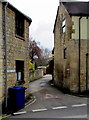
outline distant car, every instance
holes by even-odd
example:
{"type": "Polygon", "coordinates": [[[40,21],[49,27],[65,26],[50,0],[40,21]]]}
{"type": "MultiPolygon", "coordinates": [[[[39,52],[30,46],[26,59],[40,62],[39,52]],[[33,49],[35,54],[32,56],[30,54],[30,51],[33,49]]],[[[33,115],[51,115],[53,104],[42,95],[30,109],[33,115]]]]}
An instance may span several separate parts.
{"type": "Polygon", "coordinates": [[[39,69],[43,69],[43,74],[46,75],[46,66],[40,66],[36,67],[39,69]]]}

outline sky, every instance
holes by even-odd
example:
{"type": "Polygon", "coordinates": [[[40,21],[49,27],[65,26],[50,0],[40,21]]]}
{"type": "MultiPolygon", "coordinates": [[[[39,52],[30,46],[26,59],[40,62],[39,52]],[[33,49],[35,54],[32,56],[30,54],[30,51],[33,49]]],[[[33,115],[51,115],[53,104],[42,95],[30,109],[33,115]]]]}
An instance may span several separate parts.
{"type": "Polygon", "coordinates": [[[43,48],[47,48],[51,50],[52,50],[54,46],[54,37],[53,30],[56,16],[57,12],[57,9],[59,4],[59,0],[8,0],[8,2],[9,2],[19,10],[28,16],[32,19],[32,22],[30,28],[30,37],[34,38],[32,39],[38,42],[40,42],[40,46],[45,47],[43,48]]]}

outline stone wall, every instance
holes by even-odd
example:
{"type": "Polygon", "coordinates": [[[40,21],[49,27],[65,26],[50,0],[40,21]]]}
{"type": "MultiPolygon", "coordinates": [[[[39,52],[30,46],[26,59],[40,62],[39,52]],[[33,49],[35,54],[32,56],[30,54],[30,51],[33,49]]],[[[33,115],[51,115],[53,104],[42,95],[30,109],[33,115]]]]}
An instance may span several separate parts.
{"type": "MultiPolygon", "coordinates": [[[[29,93],[29,62],[28,64],[29,60],[29,45],[28,47],[29,43],[29,23],[25,18],[24,21],[24,39],[20,39],[22,38],[16,36],[15,31],[15,12],[11,9],[7,7],[6,18],[6,30],[7,46],[7,68],[8,72],[7,77],[7,88],[8,86],[7,90],[10,87],[17,85],[19,85],[17,81],[16,80],[16,60],[24,61],[24,79],[25,83],[20,85],[21,86],[23,86],[27,88],[26,91],[26,97],[29,93]]],[[[4,61],[5,50],[4,39],[1,38],[4,38],[3,34],[1,25],[5,25],[4,24],[4,20],[3,18],[1,19],[2,16],[1,15],[3,12],[2,13],[1,3],[0,5],[0,44],[1,42],[0,47],[0,53],[1,51],[0,55],[0,89],[1,91],[1,86],[3,87],[2,92],[3,90],[2,96],[4,99],[5,95],[5,81],[6,81],[5,77],[5,73],[4,71],[2,76],[1,74],[3,73],[1,72],[5,70],[5,59],[4,61]],[[3,51],[1,50],[1,46],[3,43],[3,51]],[[3,55],[2,57],[1,55],[2,53],[3,55]],[[2,83],[1,85],[1,81],[2,79],[2,83]],[[3,24],[2,23],[3,20],[3,24]],[[3,66],[2,64],[3,62],[3,66]]],[[[1,94],[0,96],[1,98],[1,94]]]]}
{"type": "MultiPolygon", "coordinates": [[[[24,21],[24,39],[22,39],[16,36],[15,29],[15,12],[8,8],[7,9],[7,25],[6,23],[7,31],[7,54],[8,58],[7,63],[7,69],[10,70],[16,70],[16,60],[24,61],[24,78],[25,84],[21,85],[27,87],[28,89],[26,90],[26,94],[30,93],[29,92],[29,62],[28,64],[29,60],[29,53],[28,49],[29,41],[29,23],[25,18],[24,21]]],[[[8,74],[8,88],[17,84],[18,86],[16,79],[16,72],[11,72],[9,73],[8,74]]]]}
{"type": "Polygon", "coordinates": [[[3,95],[2,96],[3,92],[2,88],[3,84],[3,38],[2,25],[2,18],[3,20],[2,15],[2,5],[0,1],[0,103],[2,101],[3,95]]]}
{"type": "MultiPolygon", "coordinates": [[[[64,7],[65,6],[61,5],[58,12],[55,26],[54,35],[54,44],[55,48],[54,53],[54,82],[57,86],[61,88],[65,88],[73,92],[78,92],[79,84],[79,40],[75,38],[74,40],[74,36],[79,36],[79,33],[77,32],[72,28],[74,28],[73,26],[75,23],[70,16],[67,11],[64,7]],[[61,27],[63,19],[66,19],[66,32],[64,33],[62,33],[62,27],[61,27]],[[66,58],[64,58],[64,50],[66,47],[66,58]],[[74,35],[75,33],[76,32],[76,35],[74,35]],[[73,39],[72,37],[73,35],[73,39]]],[[[81,52],[80,53],[80,85],[81,91],[85,91],[86,89],[86,53],[88,53],[88,52],[87,48],[89,47],[87,43],[88,40],[86,39],[81,39],[81,44],[80,48],[81,52]]],[[[76,21],[78,24],[79,26],[79,22],[76,21]]],[[[84,35],[80,35],[83,36],[84,38],[84,35]]],[[[78,19],[77,19],[75,20],[80,20],[78,19]]],[[[83,34],[83,29],[82,32],[83,34]]]]}
{"type": "Polygon", "coordinates": [[[39,79],[43,77],[43,70],[41,69],[40,69],[33,71],[29,71],[30,82],[34,81],[35,80],[39,79]]]}
{"type": "Polygon", "coordinates": [[[60,8],[58,12],[56,23],[54,34],[54,44],[55,48],[54,53],[54,81],[56,85],[62,88],[64,87],[69,89],[70,87],[70,77],[68,72],[70,72],[65,70],[69,68],[69,64],[70,58],[67,52],[67,57],[68,55],[67,59],[64,59],[64,50],[66,47],[68,52],[68,48],[67,48],[69,40],[70,40],[71,36],[71,34],[70,34],[72,30],[71,29],[72,22],[70,17],[68,13],[64,7],[63,5],[61,6],[60,7],[60,8]],[[66,19],[66,33],[62,34],[62,30],[61,23],[64,18],[66,19]]]}

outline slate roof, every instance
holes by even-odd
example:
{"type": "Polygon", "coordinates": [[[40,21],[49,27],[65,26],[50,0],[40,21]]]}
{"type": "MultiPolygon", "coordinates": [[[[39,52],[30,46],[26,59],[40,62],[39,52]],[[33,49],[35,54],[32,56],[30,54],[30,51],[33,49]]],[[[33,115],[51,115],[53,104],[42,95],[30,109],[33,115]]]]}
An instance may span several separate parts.
{"type": "Polygon", "coordinates": [[[80,16],[89,16],[89,2],[62,2],[62,3],[65,7],[69,13],[71,15],[78,16],[82,15],[80,16]]]}

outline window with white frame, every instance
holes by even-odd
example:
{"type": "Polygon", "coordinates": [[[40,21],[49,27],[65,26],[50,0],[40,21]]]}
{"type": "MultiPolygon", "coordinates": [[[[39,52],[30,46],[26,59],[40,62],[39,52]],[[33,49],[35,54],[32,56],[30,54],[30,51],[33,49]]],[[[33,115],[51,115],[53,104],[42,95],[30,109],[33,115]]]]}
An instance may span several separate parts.
{"type": "Polygon", "coordinates": [[[62,22],[62,33],[65,33],[66,31],[66,20],[65,18],[62,22]]]}

